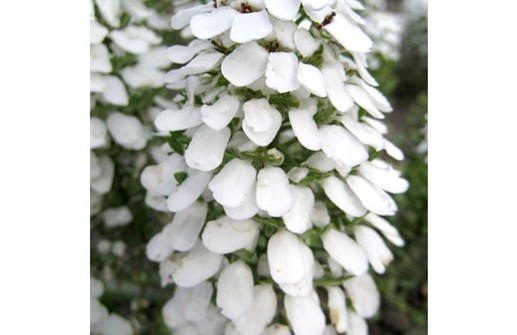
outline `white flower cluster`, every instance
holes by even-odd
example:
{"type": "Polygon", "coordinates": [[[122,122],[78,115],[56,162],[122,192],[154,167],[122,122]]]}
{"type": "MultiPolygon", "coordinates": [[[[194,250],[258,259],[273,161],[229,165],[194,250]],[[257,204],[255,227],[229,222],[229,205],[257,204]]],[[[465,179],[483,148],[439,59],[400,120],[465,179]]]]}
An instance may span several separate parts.
{"type": "Polygon", "coordinates": [[[100,281],[92,277],[90,279],[90,328],[91,334],[98,335],[132,335],[133,333],[132,327],[130,322],[115,313],[109,313],[106,307],[99,302],[99,299],[104,292],[104,286],[100,281]]]}
{"type": "Polygon", "coordinates": [[[277,334],[314,335],[343,333],[359,335],[368,333],[366,319],[373,316],[379,308],[380,297],[368,268],[382,275],[393,257],[384,239],[397,246],[405,244],[396,228],[381,216],[395,215],[398,207],[389,193],[404,193],[409,185],[392,166],[380,157],[385,153],[397,160],[403,160],[403,153],[384,137],[388,129],[380,120],[393,109],[376,87],[377,83],[368,72],[365,54],[372,49],[372,41],[361,29],[362,19],[354,10],[364,9],[356,0],[269,0],[225,1],[217,0],[180,11],[172,19],[173,29],[188,29],[196,38],[187,46],[173,46],[168,50],[170,61],[180,65],[165,76],[168,87],[179,92],[175,100],[179,107],[163,110],[155,118],[155,126],[169,141],[174,152],[159,164],[145,167],[140,179],[147,192],[146,203],[158,211],[175,213],[173,219],[147,245],[148,259],[159,263],[162,285],[176,284],[175,293],[162,309],[165,322],[178,334],[272,335],[277,334]]]}
{"type": "MultiPolygon", "coordinates": [[[[170,64],[165,47],[160,46],[161,38],[152,30],[169,28],[167,18],[146,7],[141,0],[90,0],[90,85],[92,114],[90,118],[90,176],[91,198],[91,216],[102,210],[102,196],[110,191],[116,171],[113,159],[107,152],[112,140],[124,150],[137,151],[145,148],[151,135],[152,120],[146,121],[160,110],[156,107],[133,114],[123,113],[119,109],[129,105],[130,96],[139,90],[162,87],[164,83],[163,79],[165,72],[160,69],[170,64]],[[94,114],[94,109],[103,111],[102,115],[94,114]],[[124,63],[128,59],[133,61],[124,63]]],[[[111,208],[104,214],[107,226],[125,225],[132,220],[131,213],[127,207],[111,208]]]]}

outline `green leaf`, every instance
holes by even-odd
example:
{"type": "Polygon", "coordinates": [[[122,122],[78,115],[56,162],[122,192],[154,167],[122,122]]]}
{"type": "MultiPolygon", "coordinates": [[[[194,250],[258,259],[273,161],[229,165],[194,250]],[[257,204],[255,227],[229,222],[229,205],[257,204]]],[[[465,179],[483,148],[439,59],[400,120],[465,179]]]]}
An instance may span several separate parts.
{"type": "Polygon", "coordinates": [[[182,171],[174,174],[174,177],[177,181],[179,186],[180,185],[183,183],[183,182],[188,176],[187,172],[182,171]]]}

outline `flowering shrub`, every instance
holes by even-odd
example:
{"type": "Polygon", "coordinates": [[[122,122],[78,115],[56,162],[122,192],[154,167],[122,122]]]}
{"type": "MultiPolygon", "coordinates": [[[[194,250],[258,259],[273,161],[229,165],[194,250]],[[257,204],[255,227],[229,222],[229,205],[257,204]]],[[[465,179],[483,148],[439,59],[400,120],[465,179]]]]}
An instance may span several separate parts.
{"type": "MultiPolygon", "coordinates": [[[[181,10],[171,20],[172,28],[195,37],[187,46],[175,45],[168,49],[169,59],[178,66],[165,75],[166,86],[176,94],[173,102],[157,114],[153,124],[170,147],[155,165],[146,166],[139,179],[146,190],[145,203],[156,211],[175,214],[170,222],[148,242],[146,250],[149,259],[158,263],[162,287],[173,283],[176,288],[162,310],[165,323],[178,334],[336,334],[368,334],[366,319],[374,316],[380,305],[380,296],[369,270],[383,275],[393,256],[385,241],[397,246],[405,245],[396,228],[382,217],[395,215],[398,208],[389,193],[404,193],[409,185],[388,162],[388,157],[402,161],[403,153],[384,137],[388,128],[380,121],[393,110],[367,69],[366,54],[372,49],[372,40],[361,30],[362,18],[354,11],[364,9],[356,0],[259,0],[255,1],[214,1],[181,10]]],[[[132,147],[140,143],[134,139],[123,143],[132,147]]]]}

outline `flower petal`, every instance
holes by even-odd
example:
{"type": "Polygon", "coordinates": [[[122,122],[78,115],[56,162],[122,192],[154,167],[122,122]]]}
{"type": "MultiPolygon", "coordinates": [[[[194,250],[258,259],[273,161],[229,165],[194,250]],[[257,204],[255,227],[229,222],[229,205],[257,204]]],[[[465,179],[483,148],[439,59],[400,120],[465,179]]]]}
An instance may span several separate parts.
{"type": "Polygon", "coordinates": [[[348,322],[346,304],[346,298],[343,290],[338,287],[327,287],[328,295],[328,300],[329,314],[331,322],[335,327],[337,332],[343,333],[347,330],[348,326],[348,322]]]}
{"type": "Polygon", "coordinates": [[[354,228],[354,234],[357,241],[366,252],[370,263],[375,271],[380,274],[383,274],[385,271],[385,266],[389,264],[393,259],[393,255],[383,240],[377,232],[371,228],[361,225],[359,225],[354,228]]]}
{"type": "Polygon", "coordinates": [[[381,166],[378,164],[374,164],[379,161],[370,162],[366,161],[360,165],[358,170],[360,174],[370,181],[383,189],[388,192],[397,194],[406,192],[409,187],[409,182],[406,180],[400,177],[400,173],[392,167],[386,164],[385,166],[381,166]]]}
{"type": "Polygon", "coordinates": [[[224,77],[234,85],[238,87],[249,85],[261,77],[265,73],[268,61],[269,52],[255,42],[249,42],[238,47],[228,56],[224,59],[221,65],[221,71],[224,77]]]}
{"type": "Polygon", "coordinates": [[[102,147],[108,144],[108,136],[107,127],[103,120],[95,117],[91,117],[90,120],[90,149],[94,149],[102,147]]]}
{"type": "Polygon", "coordinates": [[[314,208],[314,195],[311,189],[307,187],[305,187],[290,185],[291,191],[293,195],[293,202],[289,211],[282,216],[283,222],[288,230],[297,234],[301,234],[313,227],[310,219],[314,208]]]}
{"type": "Polygon", "coordinates": [[[235,96],[225,94],[215,103],[211,105],[202,105],[201,110],[202,120],[206,125],[215,130],[220,130],[227,126],[231,121],[239,110],[240,104],[239,99],[235,96]]]}
{"type": "Polygon", "coordinates": [[[358,86],[353,84],[349,84],[345,86],[351,95],[356,103],[367,111],[371,115],[376,118],[383,119],[384,115],[379,111],[373,102],[372,99],[365,90],[358,86]]]}
{"type": "Polygon", "coordinates": [[[322,201],[316,201],[315,203],[313,212],[311,218],[312,223],[317,227],[321,228],[329,224],[330,222],[330,218],[327,207],[326,206],[322,201]]]}
{"type": "Polygon", "coordinates": [[[369,318],[375,315],[379,309],[380,305],[380,294],[372,277],[367,273],[360,276],[351,278],[349,280],[345,281],[343,285],[347,293],[351,300],[355,310],[360,317],[369,318]]]}
{"type": "Polygon", "coordinates": [[[106,85],[102,93],[102,97],[105,101],[114,105],[121,106],[127,106],[129,102],[128,94],[122,81],[118,77],[110,75],[106,75],[104,78],[106,85]]]}
{"type": "Polygon", "coordinates": [[[370,38],[353,22],[344,15],[337,11],[336,14],[333,18],[331,23],[328,24],[324,27],[343,47],[349,51],[355,51],[364,53],[369,52],[373,44],[370,38]]]}
{"type": "Polygon", "coordinates": [[[296,55],[291,52],[270,52],[266,72],[265,71],[266,79],[266,85],[271,88],[281,93],[291,92],[297,90],[300,86],[297,77],[298,65],[299,61],[296,55]]]}
{"type": "Polygon", "coordinates": [[[368,335],[368,326],[367,322],[353,311],[349,309],[348,312],[348,321],[349,325],[347,333],[347,335],[368,335]]]}
{"type": "Polygon", "coordinates": [[[327,62],[322,67],[321,71],[325,80],[325,84],[329,100],[336,109],[341,112],[345,112],[352,108],[354,104],[354,100],[348,91],[344,83],[343,84],[344,79],[341,73],[343,71],[343,67],[340,63],[336,62],[327,62]]]}
{"type": "Polygon", "coordinates": [[[272,31],[273,27],[269,21],[267,11],[262,9],[261,11],[249,13],[243,13],[237,14],[233,22],[233,25],[230,32],[230,37],[234,42],[241,43],[245,43],[265,37],[272,31]]]}
{"type": "Polygon", "coordinates": [[[191,206],[181,211],[179,211],[175,214],[169,230],[168,231],[168,237],[169,245],[174,249],[180,251],[188,251],[193,247],[205,222],[207,214],[208,208],[206,203],[198,202],[194,202],[191,206]]]}
{"type": "Polygon", "coordinates": [[[282,121],[282,117],[279,111],[274,108],[264,99],[255,100],[255,99],[247,102],[243,105],[244,113],[244,120],[242,124],[243,131],[252,142],[259,146],[267,146],[272,142],[281,126],[282,121]]]}
{"type": "Polygon", "coordinates": [[[273,319],[276,313],[277,303],[276,295],[271,284],[266,284],[262,285],[255,285],[253,292],[253,304],[246,314],[234,321],[235,328],[239,333],[244,335],[261,334],[265,328],[273,319]]]}
{"type": "Polygon", "coordinates": [[[214,8],[210,2],[209,4],[195,6],[190,8],[188,8],[181,10],[177,13],[171,18],[171,27],[175,30],[179,30],[183,28],[188,25],[191,20],[193,16],[203,13],[211,12],[214,8]]]}
{"type": "Polygon", "coordinates": [[[258,225],[254,220],[234,220],[226,216],[222,216],[216,220],[210,221],[206,224],[201,237],[206,248],[211,251],[218,254],[227,254],[243,248],[251,248],[257,240],[259,232],[258,225]]]}
{"type": "Polygon", "coordinates": [[[109,132],[116,143],[127,149],[139,150],[144,148],[147,141],[146,135],[142,124],[138,118],[132,115],[128,115],[117,112],[111,112],[108,116],[106,122],[109,132]]]}
{"type": "Polygon", "coordinates": [[[266,0],[265,3],[266,7],[270,14],[281,20],[288,21],[293,21],[296,17],[298,13],[299,7],[300,9],[301,0],[286,0],[282,1],[274,0],[266,0]]]}
{"type": "Polygon", "coordinates": [[[243,204],[237,207],[229,207],[225,206],[224,210],[227,216],[233,219],[238,220],[244,220],[252,218],[256,214],[258,213],[259,209],[256,202],[256,182],[254,182],[243,204]]]}
{"type": "Polygon", "coordinates": [[[279,217],[288,212],[292,205],[293,199],[287,176],[281,168],[268,166],[259,171],[257,181],[257,189],[256,198],[258,207],[263,210],[267,211],[270,216],[279,217]]]}
{"type": "Polygon", "coordinates": [[[120,0],[95,0],[96,3],[101,15],[106,21],[110,25],[114,27],[120,26],[119,25],[120,4],[120,0]]]}
{"type": "Polygon", "coordinates": [[[312,293],[305,297],[294,297],[286,295],[284,299],[284,304],[288,320],[291,325],[295,335],[309,335],[322,334],[325,328],[325,317],[321,309],[318,297],[315,291],[312,291],[312,293]]]}
{"type": "Polygon", "coordinates": [[[300,62],[298,68],[297,75],[297,79],[302,87],[311,93],[319,97],[326,97],[327,95],[325,80],[323,75],[321,71],[313,65],[307,64],[300,62]]]}
{"type": "Polygon", "coordinates": [[[221,308],[221,313],[232,321],[244,315],[252,307],[253,299],[253,275],[250,268],[242,261],[237,261],[225,267],[218,279],[217,286],[217,291],[216,302],[217,306],[221,308]]]}
{"type": "Polygon", "coordinates": [[[365,208],[379,215],[394,215],[397,210],[397,208],[390,196],[377,186],[366,180],[362,177],[354,175],[351,175],[346,178],[347,183],[359,199],[365,208]]]}
{"type": "Polygon", "coordinates": [[[107,48],[104,44],[99,44],[95,45],[90,45],[90,71],[94,72],[105,73],[110,73],[112,70],[112,65],[110,61],[110,54],[107,48]]]}
{"type": "Polygon", "coordinates": [[[223,168],[212,180],[208,186],[213,193],[215,200],[221,205],[229,207],[237,207],[243,205],[247,198],[255,181],[256,175],[256,171],[250,162],[235,158],[226,164],[223,168]]]}
{"type": "Polygon", "coordinates": [[[322,144],[322,150],[328,157],[334,159],[339,164],[343,164],[350,167],[353,167],[367,160],[368,158],[368,153],[362,143],[360,142],[343,127],[335,125],[326,125],[319,128],[319,132],[322,144]]]}
{"type": "Polygon", "coordinates": [[[305,246],[294,234],[284,230],[281,230],[273,235],[268,241],[267,252],[268,261],[271,275],[274,281],[279,284],[295,284],[301,281],[305,274],[305,258],[302,250],[305,246]]]}
{"type": "Polygon", "coordinates": [[[387,239],[395,245],[399,247],[403,247],[405,243],[401,236],[396,228],[383,218],[378,216],[373,213],[368,213],[364,219],[381,232],[384,236],[387,239]]]}
{"type": "Polygon", "coordinates": [[[187,179],[184,180],[182,184],[172,191],[167,200],[167,206],[171,212],[177,212],[187,208],[195,202],[203,192],[208,184],[212,176],[212,173],[193,170],[189,170],[187,179]]]}
{"type": "Polygon", "coordinates": [[[188,166],[195,169],[203,171],[210,171],[218,167],[222,163],[225,150],[231,135],[231,132],[229,128],[225,128],[219,131],[216,131],[204,125],[197,130],[185,152],[185,160],[188,166]]]}
{"type": "Polygon", "coordinates": [[[198,246],[191,250],[182,257],[176,260],[177,264],[182,264],[177,266],[173,274],[173,281],[180,287],[192,287],[197,285],[213,276],[219,269],[223,257],[221,255],[213,253],[205,249],[200,242],[198,246]]]}
{"type": "Polygon", "coordinates": [[[163,131],[175,131],[188,129],[193,128],[202,124],[201,113],[199,107],[186,107],[180,110],[173,110],[167,109],[158,114],[155,120],[155,125],[158,130],[163,131]]]}
{"type": "Polygon", "coordinates": [[[184,64],[191,60],[192,58],[200,52],[205,50],[211,48],[211,44],[209,42],[196,39],[190,42],[188,46],[180,45],[176,45],[172,46],[167,49],[167,54],[170,61],[177,64],[184,64]]]}
{"type": "Polygon", "coordinates": [[[313,55],[317,51],[321,44],[312,36],[308,30],[300,28],[295,31],[294,36],[294,42],[297,49],[303,57],[309,57],[313,55]]]}
{"type": "Polygon", "coordinates": [[[223,33],[231,27],[234,19],[238,14],[236,10],[228,6],[217,8],[210,12],[194,15],[190,21],[190,25],[193,35],[199,39],[206,40],[223,33]]]}
{"type": "Polygon", "coordinates": [[[314,120],[312,115],[309,111],[300,109],[291,109],[288,114],[291,125],[294,133],[301,145],[309,150],[316,151],[321,149],[321,142],[316,122],[314,120]]]}
{"type": "Polygon", "coordinates": [[[346,234],[335,229],[331,228],[322,237],[323,244],[325,249],[333,259],[337,262],[346,270],[356,276],[364,274],[368,269],[368,259],[366,254],[360,246],[351,238],[346,234]]]}
{"type": "Polygon", "coordinates": [[[378,151],[383,149],[385,145],[385,141],[381,134],[377,131],[368,125],[361,122],[357,121],[349,115],[345,115],[339,118],[339,120],[356,138],[364,144],[369,145],[373,147],[378,151]]]}

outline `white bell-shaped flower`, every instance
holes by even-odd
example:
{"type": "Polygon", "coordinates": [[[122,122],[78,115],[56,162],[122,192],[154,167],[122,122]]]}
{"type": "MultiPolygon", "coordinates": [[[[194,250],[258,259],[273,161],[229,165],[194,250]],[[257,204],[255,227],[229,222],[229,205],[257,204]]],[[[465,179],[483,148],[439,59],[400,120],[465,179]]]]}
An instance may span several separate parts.
{"type": "Polygon", "coordinates": [[[214,8],[213,3],[209,3],[209,4],[193,6],[194,7],[187,8],[177,12],[171,19],[171,25],[172,29],[178,30],[183,28],[189,24],[191,20],[194,16],[203,13],[211,12],[214,8]]]}
{"type": "Polygon", "coordinates": [[[289,187],[289,181],[286,174],[281,168],[268,166],[259,171],[257,179],[257,187],[256,198],[258,207],[263,210],[267,211],[270,216],[279,217],[288,212],[292,205],[293,197],[291,190],[289,187]]]}
{"type": "Polygon", "coordinates": [[[354,175],[351,175],[346,178],[347,183],[359,199],[365,208],[379,215],[394,215],[397,210],[397,206],[391,197],[379,187],[370,182],[362,177],[354,175]]]}
{"type": "Polygon", "coordinates": [[[108,115],[106,122],[109,131],[115,142],[127,149],[134,150],[139,150],[144,148],[147,142],[147,138],[141,121],[136,116],[123,114],[119,112],[113,112],[108,115]]]}
{"type": "Polygon", "coordinates": [[[266,7],[270,14],[277,18],[281,20],[288,21],[292,21],[296,18],[301,2],[300,0],[287,0],[283,1],[269,0],[265,0],[266,7]]]}
{"type": "Polygon", "coordinates": [[[142,26],[137,26],[131,25],[121,30],[115,30],[110,33],[110,36],[115,44],[125,51],[136,54],[141,54],[147,52],[150,48],[151,45],[155,45],[160,43],[161,39],[154,31],[146,27],[142,26]]]}
{"type": "Polygon", "coordinates": [[[215,200],[220,204],[226,207],[237,207],[243,205],[248,197],[252,187],[255,182],[256,175],[256,171],[250,162],[236,158],[235,158],[225,164],[223,168],[211,181],[208,186],[213,193],[215,200]]]}
{"type": "Polygon", "coordinates": [[[196,323],[195,322],[195,327],[199,334],[200,335],[219,335],[224,333],[224,330],[228,321],[220,312],[218,307],[213,306],[209,306],[207,313],[204,319],[196,323]]]}
{"type": "Polygon", "coordinates": [[[343,333],[347,330],[348,326],[348,321],[346,303],[346,298],[344,293],[342,289],[338,287],[327,287],[328,296],[328,300],[329,314],[331,322],[335,328],[338,333],[343,333]]]}
{"type": "Polygon", "coordinates": [[[90,149],[94,149],[106,146],[109,140],[107,131],[107,127],[103,120],[96,117],[90,117],[90,149]]]}
{"type": "Polygon", "coordinates": [[[378,151],[384,148],[385,144],[385,140],[379,132],[370,126],[364,123],[355,120],[354,118],[347,114],[339,118],[339,120],[346,128],[349,131],[360,141],[364,144],[369,145],[376,149],[378,151]]]}
{"type": "Polygon", "coordinates": [[[338,163],[351,167],[353,167],[367,160],[368,158],[368,153],[362,143],[360,142],[351,134],[347,130],[340,126],[334,125],[324,125],[319,128],[320,139],[321,139],[323,152],[330,158],[334,159],[338,163]]]}
{"type": "Polygon", "coordinates": [[[288,112],[290,122],[294,133],[301,145],[309,150],[316,151],[321,149],[321,142],[316,122],[314,121],[312,113],[307,110],[301,109],[293,109],[288,112]]]}
{"type": "Polygon", "coordinates": [[[146,254],[148,259],[155,262],[162,262],[173,253],[174,249],[170,245],[168,238],[169,238],[169,230],[172,225],[168,224],[158,233],[153,236],[146,246],[146,254]]]}
{"type": "Polygon", "coordinates": [[[325,193],[330,200],[339,208],[344,212],[354,217],[359,217],[364,215],[367,211],[360,201],[357,197],[347,185],[337,177],[333,176],[330,176],[321,181],[320,183],[325,193]]]}
{"type": "Polygon", "coordinates": [[[325,315],[321,309],[319,299],[316,292],[313,290],[307,297],[295,297],[286,295],[284,299],[284,304],[288,320],[292,327],[294,335],[320,335],[324,332],[325,326],[325,315]]]}
{"type": "Polygon", "coordinates": [[[231,121],[239,110],[240,104],[239,99],[235,96],[224,94],[218,101],[212,105],[202,105],[201,110],[202,120],[206,125],[215,130],[220,130],[226,127],[231,121]]]}
{"type": "Polygon", "coordinates": [[[112,65],[110,61],[110,54],[105,44],[98,44],[90,46],[90,71],[94,72],[105,73],[110,73],[112,70],[112,65]]]}
{"type": "Polygon", "coordinates": [[[125,87],[122,81],[118,77],[110,75],[104,76],[105,86],[102,92],[102,98],[108,103],[118,106],[127,106],[129,102],[129,98],[125,87]]]}
{"type": "Polygon", "coordinates": [[[174,294],[174,299],[179,299],[182,303],[182,311],[186,320],[192,322],[197,322],[202,320],[206,316],[213,291],[212,284],[206,281],[204,281],[193,287],[189,288],[177,287],[174,294]]]}
{"type": "Polygon", "coordinates": [[[358,315],[364,318],[369,318],[375,315],[379,309],[381,300],[380,299],[380,294],[372,277],[367,273],[363,274],[363,275],[351,278],[345,281],[343,285],[352,302],[354,309],[358,315]]]}
{"type": "Polygon", "coordinates": [[[314,208],[314,209],[311,216],[311,222],[317,227],[321,228],[329,224],[331,219],[328,211],[327,207],[324,202],[320,201],[315,201],[314,208]]]}
{"type": "Polygon", "coordinates": [[[395,245],[399,247],[403,247],[405,243],[403,239],[397,229],[386,220],[384,218],[380,217],[373,213],[369,213],[363,218],[373,226],[379,230],[384,236],[388,240],[395,245]]]}
{"type": "Polygon", "coordinates": [[[354,228],[354,234],[356,240],[366,252],[370,263],[375,271],[380,274],[384,274],[387,265],[393,260],[393,255],[389,249],[380,235],[371,228],[361,225],[359,225],[354,228]]]}
{"type": "Polygon", "coordinates": [[[237,331],[243,335],[260,335],[264,330],[268,324],[270,324],[276,314],[277,300],[276,295],[271,284],[265,284],[263,285],[256,285],[253,290],[253,301],[252,306],[248,311],[248,312],[233,322],[237,331]]]}
{"type": "Polygon", "coordinates": [[[272,142],[281,126],[282,121],[282,117],[279,111],[278,111],[270,105],[266,99],[253,99],[248,101],[243,105],[244,115],[244,119],[242,125],[243,130],[247,137],[256,144],[260,146],[267,146],[272,142]]]}
{"type": "Polygon", "coordinates": [[[179,64],[185,64],[191,60],[195,56],[199,53],[205,50],[212,48],[211,43],[207,41],[204,41],[195,39],[186,46],[184,45],[176,45],[172,46],[167,49],[167,55],[169,60],[174,63],[179,64]]]}
{"type": "Polygon", "coordinates": [[[269,54],[267,66],[265,74],[266,78],[265,82],[268,87],[282,93],[291,92],[296,90],[301,86],[297,78],[299,61],[296,55],[291,52],[273,52],[269,54]]]}
{"type": "Polygon", "coordinates": [[[114,27],[120,26],[119,25],[120,4],[120,0],[95,0],[95,4],[96,3],[101,15],[106,21],[110,25],[114,27]]]}
{"type": "Polygon", "coordinates": [[[276,39],[280,45],[284,48],[291,49],[295,49],[294,34],[298,27],[295,22],[287,21],[280,20],[272,18],[273,24],[273,29],[276,39]]]}
{"type": "Polygon", "coordinates": [[[185,152],[185,160],[188,166],[195,169],[203,171],[210,171],[218,167],[222,163],[225,150],[231,135],[231,132],[229,128],[224,128],[219,131],[214,130],[204,125],[203,124],[195,133],[190,143],[185,152]]]}
{"type": "Polygon", "coordinates": [[[241,13],[235,16],[230,33],[231,40],[238,43],[244,43],[264,38],[272,31],[273,27],[268,18],[268,13],[265,9],[260,11],[248,13],[241,13]]]}
{"type": "Polygon", "coordinates": [[[333,106],[339,111],[344,113],[348,111],[354,105],[354,101],[352,97],[348,91],[343,81],[345,80],[342,64],[335,61],[331,62],[325,62],[322,67],[321,71],[325,80],[325,85],[328,97],[333,106]]]}
{"type": "Polygon", "coordinates": [[[217,8],[209,12],[195,15],[190,21],[190,27],[194,36],[203,40],[209,39],[223,33],[231,27],[235,17],[240,13],[232,8],[227,6],[223,7],[217,8]]]}
{"type": "Polygon", "coordinates": [[[348,328],[347,335],[368,335],[368,325],[365,319],[360,316],[350,309],[348,311],[348,322],[349,326],[348,328]]]}
{"type": "Polygon", "coordinates": [[[267,67],[269,54],[267,50],[262,47],[257,43],[253,41],[239,46],[229,55],[224,59],[221,65],[221,72],[226,79],[235,86],[240,87],[248,85],[260,78],[265,72],[267,67]]]}
{"type": "Polygon", "coordinates": [[[193,247],[205,222],[207,214],[208,208],[207,204],[203,202],[194,202],[191,206],[181,211],[176,212],[170,225],[170,229],[168,229],[168,240],[171,247],[176,250],[181,251],[188,251],[193,247]]]}
{"type": "Polygon", "coordinates": [[[383,119],[384,115],[379,111],[373,102],[372,99],[364,89],[359,86],[351,84],[347,84],[346,87],[348,91],[351,95],[356,103],[364,109],[371,115],[376,118],[383,119]]]}
{"type": "Polygon", "coordinates": [[[335,229],[331,228],[322,235],[323,244],[325,249],[333,259],[337,262],[346,270],[356,276],[364,274],[368,269],[368,260],[367,255],[361,247],[351,238],[346,234],[335,229]]]}
{"type": "Polygon", "coordinates": [[[175,260],[178,265],[173,274],[173,279],[176,284],[181,287],[193,287],[213,276],[219,269],[222,261],[222,256],[206,249],[202,243],[197,243],[191,250],[175,260]]]}
{"type": "Polygon", "coordinates": [[[142,184],[151,194],[167,196],[171,194],[176,188],[178,183],[174,176],[175,173],[187,170],[183,157],[175,153],[174,153],[164,161],[157,165],[150,165],[144,168],[140,177],[140,181],[142,184]]]}
{"type": "Polygon", "coordinates": [[[312,227],[311,218],[314,207],[314,201],[315,203],[314,195],[311,189],[307,187],[305,187],[290,185],[291,191],[293,198],[293,202],[289,211],[282,216],[283,221],[289,231],[299,234],[304,233],[312,227]]]}
{"type": "Polygon", "coordinates": [[[373,44],[370,38],[353,22],[346,16],[339,12],[334,12],[336,13],[331,22],[324,27],[347,51],[355,51],[364,53],[369,52],[373,44]]]}
{"type": "Polygon", "coordinates": [[[268,261],[271,275],[274,281],[279,284],[296,284],[302,280],[306,272],[306,257],[302,248],[306,248],[305,244],[298,239],[296,235],[285,230],[281,230],[273,235],[268,241],[267,252],[268,261]]]}
{"type": "Polygon", "coordinates": [[[167,206],[171,212],[176,212],[185,209],[191,205],[196,201],[206,188],[213,175],[209,172],[205,172],[189,169],[188,176],[181,185],[174,189],[167,199],[167,206]]]}
{"type": "Polygon", "coordinates": [[[406,192],[409,187],[409,182],[406,180],[400,177],[400,172],[394,169],[389,165],[383,161],[377,159],[371,162],[364,162],[360,165],[358,170],[364,177],[370,181],[383,189],[388,192],[397,194],[406,192]]]}
{"type": "Polygon", "coordinates": [[[245,220],[251,218],[258,213],[259,209],[256,200],[256,180],[252,186],[248,195],[244,201],[242,205],[235,207],[230,207],[224,206],[224,210],[227,216],[233,219],[238,220],[245,220]]]}
{"type": "Polygon", "coordinates": [[[293,36],[295,45],[297,49],[303,57],[309,57],[313,55],[317,51],[321,44],[311,35],[309,31],[303,28],[298,28],[293,36]]]}
{"type": "Polygon", "coordinates": [[[226,216],[222,216],[216,220],[209,221],[204,228],[201,238],[206,248],[212,252],[219,254],[227,254],[243,248],[252,248],[257,240],[259,232],[259,226],[254,220],[234,220],[226,216]]]}
{"type": "Polygon", "coordinates": [[[313,94],[319,97],[326,97],[327,93],[325,79],[322,72],[316,67],[310,64],[305,64],[300,62],[298,67],[297,74],[297,79],[301,86],[308,91],[313,94]]]}
{"type": "Polygon", "coordinates": [[[173,110],[167,109],[158,114],[155,120],[155,125],[158,130],[163,131],[175,131],[189,129],[197,126],[203,123],[201,116],[200,107],[186,107],[180,110],[173,110]]]}
{"type": "Polygon", "coordinates": [[[216,300],[217,306],[221,308],[221,313],[229,319],[234,320],[244,315],[251,308],[253,301],[253,275],[250,268],[243,261],[237,261],[225,267],[218,279],[217,286],[217,293],[216,300]]]}
{"type": "Polygon", "coordinates": [[[307,246],[303,243],[301,243],[300,247],[302,259],[302,263],[304,274],[301,280],[296,283],[292,284],[279,284],[280,288],[289,296],[305,297],[309,295],[313,288],[313,279],[315,276],[316,264],[312,250],[307,246]]]}

